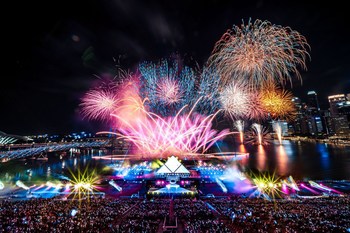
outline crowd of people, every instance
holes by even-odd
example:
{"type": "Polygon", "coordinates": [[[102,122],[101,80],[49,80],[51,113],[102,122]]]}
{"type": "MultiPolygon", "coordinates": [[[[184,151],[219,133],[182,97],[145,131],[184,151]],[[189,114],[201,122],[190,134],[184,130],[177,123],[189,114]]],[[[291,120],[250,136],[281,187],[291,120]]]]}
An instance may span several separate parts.
{"type": "Polygon", "coordinates": [[[273,232],[350,232],[350,196],[305,199],[299,198],[297,199],[269,201],[257,198],[244,198],[235,196],[228,199],[211,199],[209,202],[219,213],[229,219],[228,224],[231,228],[241,232],[267,232],[273,230],[273,232]]]}
{"type": "Polygon", "coordinates": [[[126,218],[121,220],[117,223],[116,227],[119,232],[139,232],[148,233],[157,232],[160,225],[164,220],[164,219],[169,213],[169,206],[170,200],[166,199],[158,199],[154,200],[144,200],[139,203],[135,208],[132,208],[128,214],[124,216],[126,218]]]}
{"type": "Polygon", "coordinates": [[[220,221],[216,215],[214,210],[210,209],[206,203],[201,200],[189,199],[178,199],[174,201],[174,213],[182,223],[184,227],[184,232],[187,233],[219,233],[227,233],[231,232],[228,227],[225,226],[222,221],[220,221]]]}
{"type": "Polygon", "coordinates": [[[107,199],[98,198],[83,201],[48,199],[35,199],[20,201],[4,200],[0,201],[0,232],[74,232],[110,232],[110,229],[113,228],[115,220],[124,215],[125,212],[137,203],[137,200],[107,199]]]}
{"type": "Polygon", "coordinates": [[[0,200],[0,233],[7,232],[127,232],[140,232],[144,233],[161,232],[163,224],[167,218],[177,218],[178,229],[186,233],[215,232],[219,233],[238,232],[350,232],[350,196],[342,196],[306,199],[297,198],[288,200],[283,199],[273,201],[257,198],[248,198],[237,196],[232,196],[225,198],[211,198],[207,199],[185,198],[172,200],[168,198],[147,200],[148,199],[124,199],[94,198],[82,201],[72,200],[44,199],[35,199],[19,201],[11,200],[0,200]]]}

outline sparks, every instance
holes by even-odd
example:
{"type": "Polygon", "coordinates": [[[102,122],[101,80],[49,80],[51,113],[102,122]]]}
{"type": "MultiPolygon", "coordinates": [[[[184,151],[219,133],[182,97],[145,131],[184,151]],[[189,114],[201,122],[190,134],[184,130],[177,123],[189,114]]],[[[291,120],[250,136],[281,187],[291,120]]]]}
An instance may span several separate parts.
{"type": "Polygon", "coordinates": [[[279,88],[273,83],[268,83],[270,84],[266,84],[266,88],[263,88],[261,95],[261,101],[263,109],[268,113],[271,118],[276,120],[277,119],[289,120],[289,121],[294,119],[296,115],[296,110],[295,105],[292,100],[293,96],[291,92],[279,88]]]}
{"type": "Polygon", "coordinates": [[[270,144],[271,139],[271,135],[269,134],[267,129],[261,125],[256,123],[254,123],[251,128],[252,128],[248,135],[248,139],[247,142],[251,144],[263,145],[267,145],[270,144]]]}
{"type": "MultiPolygon", "coordinates": [[[[120,133],[116,133],[119,137],[131,142],[136,146],[138,150],[137,152],[147,156],[164,156],[172,154],[183,156],[187,154],[202,153],[206,152],[215,142],[232,133],[227,129],[220,132],[212,129],[212,121],[216,114],[212,114],[205,116],[199,114],[193,113],[195,106],[193,106],[187,114],[181,114],[188,106],[184,106],[174,117],[168,117],[164,118],[156,114],[149,112],[144,109],[146,118],[139,118],[131,124],[129,121],[122,118],[118,115],[112,114],[119,121],[123,121],[125,126],[119,129],[120,133]]],[[[99,132],[103,134],[107,132],[99,132]]]]}
{"type": "Polygon", "coordinates": [[[240,136],[240,143],[243,144],[244,140],[244,121],[240,120],[238,120],[234,122],[234,125],[239,132],[240,136]]]}
{"type": "Polygon", "coordinates": [[[259,87],[266,81],[273,81],[283,85],[288,81],[291,81],[293,74],[300,79],[301,77],[297,67],[306,68],[305,60],[309,55],[307,51],[309,47],[304,36],[288,27],[283,27],[279,25],[274,25],[267,21],[256,20],[254,23],[249,20],[248,25],[243,23],[240,27],[234,25],[232,30],[228,30],[215,45],[211,56],[208,61],[208,65],[216,68],[220,76],[221,87],[228,84],[233,80],[248,80],[249,85],[254,88],[259,87]]]}
{"type": "Polygon", "coordinates": [[[105,120],[110,119],[110,114],[117,108],[119,101],[118,95],[117,94],[113,88],[112,90],[106,89],[108,90],[100,89],[94,89],[96,90],[92,90],[88,91],[82,99],[82,103],[80,105],[82,108],[82,115],[87,118],[89,119],[100,120],[105,120]]]}
{"type": "Polygon", "coordinates": [[[195,79],[196,79],[194,70],[189,67],[180,65],[180,61],[175,59],[169,62],[164,59],[157,63],[149,62],[144,62],[139,65],[139,70],[141,74],[141,80],[140,97],[144,99],[149,99],[149,102],[146,103],[148,108],[154,113],[164,116],[176,115],[177,112],[184,106],[193,102],[193,100],[195,93],[195,79]]]}

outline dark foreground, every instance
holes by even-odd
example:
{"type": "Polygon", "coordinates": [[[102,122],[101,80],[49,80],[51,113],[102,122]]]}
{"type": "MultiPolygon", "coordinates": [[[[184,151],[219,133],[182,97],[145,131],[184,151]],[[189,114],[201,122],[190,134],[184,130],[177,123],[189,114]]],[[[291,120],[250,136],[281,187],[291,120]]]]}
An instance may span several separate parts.
{"type": "Polygon", "coordinates": [[[200,199],[154,199],[150,200],[142,199],[116,199],[102,198],[79,201],[74,200],[36,199],[20,201],[6,200],[0,200],[0,232],[143,232],[186,232],[190,233],[211,232],[350,232],[350,195],[332,197],[270,201],[258,198],[244,198],[236,196],[218,199],[214,198],[200,199]]]}

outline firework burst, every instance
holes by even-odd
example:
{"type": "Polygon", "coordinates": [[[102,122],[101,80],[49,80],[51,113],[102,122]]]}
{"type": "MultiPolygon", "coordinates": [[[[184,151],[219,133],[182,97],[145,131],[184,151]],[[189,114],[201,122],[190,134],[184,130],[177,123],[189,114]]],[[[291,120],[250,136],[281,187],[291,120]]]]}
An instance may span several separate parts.
{"type": "MultiPolygon", "coordinates": [[[[118,115],[114,114],[112,115],[118,119],[118,121],[124,121],[124,127],[119,129],[120,133],[116,133],[119,137],[131,142],[136,146],[138,150],[137,152],[149,157],[156,156],[155,157],[173,155],[185,156],[189,154],[200,153],[204,153],[216,142],[231,134],[228,129],[219,132],[213,129],[212,128],[212,121],[216,114],[211,114],[207,116],[193,113],[195,106],[186,114],[181,114],[187,106],[185,106],[173,117],[164,118],[156,114],[147,111],[143,108],[147,117],[138,119],[131,124],[131,123],[118,115]]],[[[99,132],[102,133],[110,133],[108,132],[99,132]]]]}
{"type": "Polygon", "coordinates": [[[282,119],[287,120],[289,121],[294,119],[296,115],[296,110],[295,105],[292,100],[293,95],[289,91],[278,88],[275,84],[271,83],[268,83],[261,93],[261,103],[263,108],[269,115],[272,119],[282,119]]]}
{"type": "Polygon", "coordinates": [[[251,103],[249,107],[249,118],[251,119],[258,120],[262,120],[266,118],[267,117],[267,113],[264,108],[261,101],[262,97],[261,92],[257,91],[250,91],[250,99],[251,103]]]}
{"type": "Polygon", "coordinates": [[[248,24],[239,26],[233,26],[233,30],[228,30],[215,45],[211,56],[208,61],[208,65],[216,68],[220,76],[221,86],[228,84],[233,80],[247,80],[250,86],[254,88],[259,87],[266,81],[276,81],[282,85],[291,80],[292,74],[296,74],[296,77],[301,78],[298,68],[306,69],[305,61],[309,55],[307,51],[309,47],[304,36],[288,27],[283,27],[279,25],[274,25],[267,21],[256,20],[254,23],[249,20],[248,24]]]}
{"type": "Polygon", "coordinates": [[[196,101],[199,100],[198,104],[196,106],[196,111],[203,114],[212,114],[219,110],[221,108],[221,104],[219,100],[220,95],[219,90],[219,76],[217,76],[217,73],[208,68],[204,68],[201,73],[198,88],[197,86],[196,97],[196,98],[192,99],[196,101]]]}
{"type": "Polygon", "coordinates": [[[120,101],[115,89],[113,88],[111,89],[95,89],[88,91],[85,95],[81,100],[82,101],[80,105],[82,109],[82,115],[87,118],[91,120],[106,120],[110,119],[110,114],[117,108],[120,101]]]}
{"type": "Polygon", "coordinates": [[[103,121],[111,119],[110,114],[120,105],[120,101],[123,97],[124,90],[131,89],[132,86],[137,87],[132,90],[137,90],[138,86],[138,81],[139,77],[135,76],[131,72],[118,68],[117,75],[112,78],[110,74],[105,74],[101,76],[96,76],[98,80],[94,85],[95,87],[87,92],[83,97],[80,104],[82,116],[91,120],[103,120],[103,121]]]}
{"type": "Polygon", "coordinates": [[[141,74],[141,83],[140,94],[143,99],[147,98],[149,101],[147,104],[150,110],[155,113],[165,116],[175,115],[182,107],[192,102],[195,92],[195,74],[194,70],[186,66],[181,66],[179,60],[174,60],[169,63],[167,60],[162,60],[158,63],[144,62],[139,65],[139,69],[141,74]]]}
{"type": "Polygon", "coordinates": [[[181,101],[184,95],[183,90],[181,90],[179,85],[178,82],[173,79],[168,77],[164,77],[164,78],[160,80],[157,84],[156,91],[156,95],[159,99],[162,102],[166,105],[172,105],[181,101]]]}
{"type": "Polygon", "coordinates": [[[228,116],[229,115],[232,119],[257,119],[264,118],[265,112],[261,105],[260,96],[258,92],[248,89],[244,83],[234,82],[225,87],[221,93],[219,99],[221,103],[222,108],[228,116]]]}
{"type": "Polygon", "coordinates": [[[249,115],[251,103],[250,98],[250,93],[246,90],[242,84],[236,82],[229,85],[220,93],[220,97],[219,97],[222,107],[229,116],[234,119],[245,118],[249,115]]]}

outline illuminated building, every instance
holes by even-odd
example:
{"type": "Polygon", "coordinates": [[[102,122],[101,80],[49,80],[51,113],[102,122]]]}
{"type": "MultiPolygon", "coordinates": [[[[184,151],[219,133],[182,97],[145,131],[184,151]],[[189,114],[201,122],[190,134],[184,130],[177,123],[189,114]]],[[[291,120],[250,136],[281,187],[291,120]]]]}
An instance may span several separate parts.
{"type": "Polygon", "coordinates": [[[328,99],[330,107],[331,116],[333,117],[338,115],[338,106],[336,106],[340,103],[346,102],[346,98],[344,94],[338,94],[336,95],[328,96],[328,99]]]}
{"type": "Polygon", "coordinates": [[[310,91],[307,93],[308,99],[308,107],[309,109],[313,109],[317,111],[319,111],[320,110],[318,101],[317,94],[315,91],[310,91]]]}

